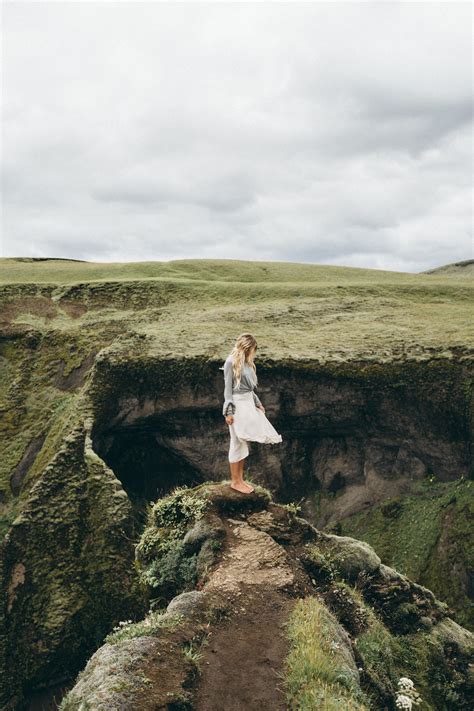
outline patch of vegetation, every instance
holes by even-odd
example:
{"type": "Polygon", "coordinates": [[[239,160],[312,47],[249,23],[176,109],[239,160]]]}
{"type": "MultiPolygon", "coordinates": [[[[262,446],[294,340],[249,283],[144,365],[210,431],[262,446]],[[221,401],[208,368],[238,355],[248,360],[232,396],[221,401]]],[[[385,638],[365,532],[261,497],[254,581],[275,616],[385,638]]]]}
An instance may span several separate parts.
{"type": "Polygon", "coordinates": [[[121,641],[144,636],[154,636],[160,631],[165,628],[174,628],[184,619],[184,615],[180,614],[173,615],[162,612],[150,612],[144,619],[138,622],[125,621],[116,626],[113,631],[106,636],[104,642],[112,644],[115,644],[121,641]]]}
{"type": "MultiPolygon", "coordinates": [[[[107,423],[121,397],[154,397],[170,384],[173,390],[182,382],[199,392],[220,376],[216,366],[221,363],[238,331],[250,328],[258,334],[261,371],[269,378],[273,368],[282,376],[298,371],[303,376],[349,380],[362,389],[382,386],[403,395],[407,386],[418,399],[428,401],[456,436],[465,437],[470,390],[466,369],[472,346],[472,281],[439,275],[422,275],[341,267],[239,260],[175,260],[168,262],[109,264],[53,259],[24,259],[0,259],[0,305],[4,327],[0,341],[0,394],[2,453],[0,460],[0,496],[4,531],[22,510],[28,513],[7,549],[6,561],[27,554],[31,571],[43,571],[42,579],[23,591],[26,597],[22,608],[41,629],[49,627],[48,615],[57,607],[58,637],[65,639],[64,648],[54,641],[51,648],[69,651],[75,644],[82,649],[104,631],[101,623],[132,614],[120,597],[110,598],[113,582],[104,571],[117,571],[114,584],[120,593],[124,555],[115,557],[124,524],[127,536],[133,535],[121,489],[110,472],[83,468],[83,446],[73,461],[64,459],[64,473],[54,485],[60,494],[50,503],[54,488],[44,487],[45,509],[30,504],[33,488],[74,430],[90,417],[99,427],[107,423]],[[31,443],[44,436],[44,442],[31,464],[25,467],[18,501],[10,486],[11,472],[23,463],[31,443]],[[76,640],[77,601],[92,584],[91,601],[84,609],[79,626],[85,639],[76,640]],[[75,575],[57,582],[57,596],[51,599],[49,565],[54,579],[66,568],[75,575]],[[87,385],[75,376],[83,363],[87,385]],[[88,542],[82,560],[77,558],[82,540],[88,542]],[[74,588],[77,576],[92,583],[74,588]],[[60,598],[70,590],[67,610],[60,598]],[[83,531],[83,522],[89,510],[91,520],[83,531]],[[67,519],[63,506],[71,503],[67,519]],[[69,500],[60,493],[67,486],[69,500]],[[242,318],[242,298],[247,308],[242,318]]],[[[154,580],[165,584],[174,565],[179,572],[177,580],[170,580],[169,591],[192,583],[194,562],[179,545],[178,523],[156,526],[142,546],[168,556],[161,570],[150,571],[154,580]]],[[[25,673],[36,674],[32,657],[46,654],[32,648],[11,624],[11,650],[18,650],[9,678],[19,684],[25,673]]],[[[49,645],[50,631],[41,638],[49,645]]]]}
{"type": "Polygon", "coordinates": [[[313,711],[317,709],[324,711],[369,711],[368,699],[361,689],[357,670],[348,639],[341,634],[341,629],[332,615],[323,604],[313,596],[298,600],[286,624],[287,633],[291,646],[285,662],[284,682],[288,707],[300,711],[313,711]]]}
{"type": "Polygon", "coordinates": [[[290,521],[291,521],[298,517],[298,515],[301,511],[301,507],[298,503],[294,502],[290,502],[285,504],[280,504],[281,507],[286,509],[290,515],[290,521]]]}
{"type": "Polygon", "coordinates": [[[443,483],[431,482],[420,483],[412,495],[386,501],[378,506],[342,521],[338,528],[342,535],[353,536],[369,543],[385,563],[415,581],[430,589],[442,600],[447,602],[456,612],[456,618],[460,624],[472,628],[474,624],[474,606],[463,581],[474,566],[474,482],[462,479],[452,482],[443,483]],[[465,571],[465,575],[459,575],[460,571],[465,571]]]}
{"type": "Polygon", "coordinates": [[[435,635],[423,632],[416,634],[396,636],[391,634],[376,615],[369,610],[370,624],[367,630],[357,638],[357,649],[363,662],[365,672],[373,688],[378,692],[370,694],[375,708],[385,699],[394,698],[399,678],[406,676],[413,679],[421,695],[420,711],[454,711],[454,709],[468,709],[469,705],[464,694],[460,693],[459,684],[463,684],[457,669],[444,654],[442,645],[435,635]]]}
{"type": "Polygon", "coordinates": [[[204,498],[190,493],[190,487],[182,486],[174,489],[171,493],[148,508],[147,515],[148,522],[136,547],[136,560],[141,581],[150,588],[158,601],[168,600],[183,591],[193,589],[197,581],[197,553],[189,551],[183,539],[190,527],[202,518],[209,502],[204,498]]]}
{"type": "Polygon", "coordinates": [[[0,540],[2,540],[19,512],[20,508],[18,499],[13,499],[9,504],[2,507],[3,509],[0,514],[0,540]]]}
{"type": "Polygon", "coordinates": [[[0,282],[4,283],[5,299],[30,299],[30,305],[14,317],[40,329],[83,333],[91,343],[104,345],[104,334],[121,339],[126,334],[137,334],[146,338],[140,349],[165,357],[180,353],[187,358],[209,353],[210,344],[215,344],[214,352],[225,355],[226,345],[238,330],[246,330],[249,323],[259,335],[260,353],[276,360],[313,358],[315,351],[319,359],[341,362],[358,358],[391,360],[392,356],[422,358],[424,349],[429,349],[429,356],[450,355],[450,348],[462,349],[472,343],[471,329],[472,279],[441,274],[416,274],[370,269],[277,262],[255,262],[244,260],[176,260],[161,262],[111,264],[57,260],[27,262],[11,259],[0,259],[0,282]],[[47,320],[32,303],[39,299],[50,303],[47,320]],[[242,319],[242,297],[246,305],[246,318],[242,319]]]}
{"type": "Polygon", "coordinates": [[[201,662],[204,656],[203,647],[207,646],[209,643],[207,636],[204,636],[200,639],[193,639],[183,645],[183,653],[186,659],[192,663],[199,674],[202,671],[200,665],[201,662]]]}
{"type": "Polygon", "coordinates": [[[397,662],[401,649],[399,638],[393,637],[384,625],[371,610],[366,610],[369,617],[369,624],[366,630],[357,637],[357,649],[363,661],[365,672],[378,689],[383,691],[385,696],[393,696],[400,673],[397,662]]]}

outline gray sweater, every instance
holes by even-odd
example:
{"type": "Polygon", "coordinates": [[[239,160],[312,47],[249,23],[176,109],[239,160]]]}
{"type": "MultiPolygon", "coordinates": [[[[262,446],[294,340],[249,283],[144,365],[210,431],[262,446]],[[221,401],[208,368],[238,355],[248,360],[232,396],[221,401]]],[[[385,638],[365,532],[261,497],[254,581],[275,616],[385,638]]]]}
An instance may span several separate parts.
{"type": "Polygon", "coordinates": [[[224,416],[235,413],[235,404],[233,400],[233,393],[237,393],[252,392],[256,407],[262,404],[254,390],[256,386],[256,379],[253,369],[245,362],[241,372],[241,380],[238,388],[233,387],[232,357],[229,355],[224,364],[220,369],[224,371],[224,402],[222,412],[224,416]]]}

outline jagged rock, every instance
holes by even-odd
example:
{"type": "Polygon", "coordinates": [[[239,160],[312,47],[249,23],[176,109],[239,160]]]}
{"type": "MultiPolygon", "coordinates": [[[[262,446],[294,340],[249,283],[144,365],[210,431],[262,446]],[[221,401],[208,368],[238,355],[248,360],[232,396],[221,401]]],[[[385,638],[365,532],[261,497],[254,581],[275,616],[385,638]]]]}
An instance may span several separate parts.
{"type": "Polygon", "coordinates": [[[396,633],[406,633],[429,627],[429,622],[433,623],[442,619],[448,614],[448,609],[445,604],[437,600],[431,591],[417,584],[385,565],[381,565],[372,574],[364,577],[360,584],[365,597],[379,612],[390,630],[396,633]]]}
{"type": "Polygon", "coordinates": [[[173,704],[185,703],[186,697],[185,687],[192,680],[194,673],[194,666],[184,658],[179,643],[170,643],[164,646],[159,639],[144,636],[113,644],[105,644],[96,651],[79,677],[74,688],[67,696],[67,709],[92,709],[96,711],[110,711],[114,709],[122,711],[153,711],[173,708],[173,704]]]}
{"type": "Polygon", "coordinates": [[[473,651],[473,635],[467,630],[459,625],[450,618],[445,618],[438,623],[433,629],[432,636],[440,641],[445,651],[451,656],[458,656],[462,657],[472,664],[474,664],[473,651]]]}
{"type": "MultiPolygon", "coordinates": [[[[134,567],[133,546],[146,502],[171,491],[176,484],[222,479],[229,436],[216,403],[216,393],[221,392],[221,344],[210,344],[208,337],[171,340],[157,322],[175,315],[176,299],[183,297],[202,314],[197,294],[208,292],[199,283],[156,279],[88,283],[86,276],[76,283],[3,283],[1,296],[2,448],[0,459],[0,525],[5,535],[1,551],[3,609],[0,613],[0,705],[20,702],[23,693],[53,681],[70,679],[101,642],[106,631],[121,619],[142,616],[147,608],[134,567]],[[135,311],[125,323],[120,309],[135,311]],[[148,333],[133,333],[135,326],[148,333]]],[[[405,497],[415,483],[432,474],[445,484],[472,471],[470,438],[472,350],[450,335],[447,343],[398,351],[365,350],[359,361],[350,350],[335,362],[332,348],[317,351],[302,342],[299,356],[279,353],[273,361],[261,352],[260,369],[264,399],[272,419],[283,424],[287,434],[281,457],[262,447],[252,452],[251,465],[257,481],[269,487],[281,501],[304,500],[304,516],[319,526],[338,524],[350,515],[372,510],[388,497],[405,497]]],[[[430,557],[427,584],[457,609],[466,609],[469,595],[468,558],[457,553],[459,539],[467,540],[469,509],[450,504],[432,532],[445,557],[430,557]]],[[[178,587],[194,569],[199,580],[211,569],[217,549],[209,538],[201,544],[194,563],[183,554],[178,587]]],[[[285,547],[313,540],[309,525],[287,531],[272,508],[276,528],[260,528],[285,547]]],[[[310,325],[315,313],[307,306],[296,314],[310,325]]],[[[228,277],[213,284],[228,298],[228,277]]],[[[274,317],[254,303],[256,319],[274,317]]],[[[385,509],[388,521],[401,510],[396,504],[385,509]]],[[[225,307],[218,317],[225,328],[229,315],[225,307]]],[[[234,516],[235,500],[221,502],[234,516]]],[[[265,510],[256,501],[248,508],[255,513],[265,510]]],[[[458,305],[467,303],[462,285],[458,305]]],[[[421,615],[420,624],[429,625],[430,615],[421,615]]],[[[449,310],[456,288],[449,286],[449,310]]],[[[344,310],[356,302],[340,301],[344,310]]],[[[458,500],[467,492],[467,479],[458,500]]]]}
{"type": "Polygon", "coordinates": [[[247,518],[248,522],[253,526],[271,535],[277,542],[282,544],[289,543],[295,545],[314,539],[319,536],[319,532],[306,520],[297,516],[293,516],[284,506],[277,506],[270,503],[268,510],[264,510],[250,514],[247,518]]]}

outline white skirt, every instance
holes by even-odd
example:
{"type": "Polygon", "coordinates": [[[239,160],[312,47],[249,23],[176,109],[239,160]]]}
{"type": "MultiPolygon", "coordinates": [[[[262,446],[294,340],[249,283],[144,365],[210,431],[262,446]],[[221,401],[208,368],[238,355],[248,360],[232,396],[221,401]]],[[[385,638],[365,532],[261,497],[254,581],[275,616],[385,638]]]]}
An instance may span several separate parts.
{"type": "Polygon", "coordinates": [[[235,406],[235,412],[233,416],[233,424],[229,426],[231,440],[229,452],[229,462],[235,462],[247,457],[249,453],[247,442],[252,441],[268,444],[273,444],[282,442],[282,437],[276,430],[267,418],[264,412],[260,409],[256,407],[252,391],[242,393],[234,393],[233,398],[235,406]]]}

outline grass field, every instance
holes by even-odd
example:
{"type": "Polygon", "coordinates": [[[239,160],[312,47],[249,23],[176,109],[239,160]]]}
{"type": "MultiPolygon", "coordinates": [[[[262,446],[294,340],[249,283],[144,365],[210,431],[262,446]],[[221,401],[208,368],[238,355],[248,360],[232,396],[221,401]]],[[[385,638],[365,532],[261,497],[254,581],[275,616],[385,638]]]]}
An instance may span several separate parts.
{"type": "Polygon", "coordinates": [[[445,267],[437,274],[420,274],[383,270],[289,262],[237,260],[230,259],[214,260],[198,259],[144,262],[98,263],[78,260],[21,258],[0,258],[0,283],[57,283],[69,284],[87,281],[115,281],[166,278],[175,280],[187,280],[236,282],[317,283],[331,285],[335,282],[339,284],[352,283],[365,284],[374,280],[381,283],[415,284],[421,281],[427,283],[437,278],[473,279],[474,271],[470,265],[461,270],[445,267]]]}
{"type": "Polygon", "coordinates": [[[250,331],[257,337],[259,358],[337,360],[363,358],[387,360],[406,357],[417,358],[435,354],[450,356],[453,351],[469,351],[474,343],[472,328],[474,281],[466,269],[448,273],[416,274],[370,269],[282,262],[256,262],[240,260],[175,260],[167,262],[97,263],[68,260],[28,260],[0,259],[0,290],[3,294],[3,317],[9,324],[27,324],[37,329],[80,333],[95,342],[110,342],[117,335],[138,334],[144,337],[143,348],[151,354],[167,356],[225,356],[239,332],[250,331]]]}

